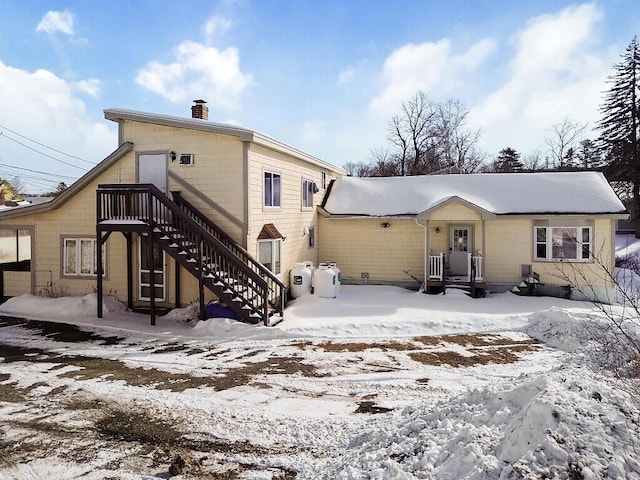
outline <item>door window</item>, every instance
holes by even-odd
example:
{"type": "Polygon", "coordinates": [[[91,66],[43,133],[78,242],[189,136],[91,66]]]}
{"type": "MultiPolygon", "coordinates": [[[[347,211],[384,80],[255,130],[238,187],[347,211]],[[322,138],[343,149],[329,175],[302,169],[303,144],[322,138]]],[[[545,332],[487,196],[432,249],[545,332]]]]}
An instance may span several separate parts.
{"type": "Polygon", "coordinates": [[[456,252],[465,252],[469,251],[470,244],[469,246],[470,228],[453,228],[452,232],[451,245],[451,251],[456,252]]]}

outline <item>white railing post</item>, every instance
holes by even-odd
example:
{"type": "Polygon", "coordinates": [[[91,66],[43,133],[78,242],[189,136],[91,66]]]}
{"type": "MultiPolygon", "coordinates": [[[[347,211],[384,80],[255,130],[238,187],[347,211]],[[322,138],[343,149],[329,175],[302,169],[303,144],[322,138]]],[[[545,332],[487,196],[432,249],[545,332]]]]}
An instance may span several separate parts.
{"type": "Polygon", "coordinates": [[[443,254],[434,256],[429,256],[429,278],[432,279],[443,280],[443,254]]]}
{"type": "Polygon", "coordinates": [[[483,257],[481,256],[474,256],[473,259],[476,274],[475,278],[477,279],[475,280],[482,280],[483,278],[483,257]]]}

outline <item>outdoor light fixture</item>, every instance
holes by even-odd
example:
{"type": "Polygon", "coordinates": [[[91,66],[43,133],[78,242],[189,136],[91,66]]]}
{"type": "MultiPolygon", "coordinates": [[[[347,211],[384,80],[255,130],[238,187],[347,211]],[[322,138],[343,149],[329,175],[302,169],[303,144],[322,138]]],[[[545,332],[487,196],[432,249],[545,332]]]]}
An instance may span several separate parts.
{"type": "Polygon", "coordinates": [[[171,151],[170,153],[170,157],[172,162],[176,160],[176,153],[175,151],[171,151]]]}
{"type": "Polygon", "coordinates": [[[391,224],[387,222],[384,222],[380,224],[380,227],[383,228],[388,228],[392,225],[391,224]]]}

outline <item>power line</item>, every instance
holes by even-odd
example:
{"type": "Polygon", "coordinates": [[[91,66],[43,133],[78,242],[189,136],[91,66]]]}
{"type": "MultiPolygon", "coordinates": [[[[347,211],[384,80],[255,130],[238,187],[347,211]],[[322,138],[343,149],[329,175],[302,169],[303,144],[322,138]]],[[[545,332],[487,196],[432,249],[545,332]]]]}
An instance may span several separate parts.
{"type": "Polygon", "coordinates": [[[69,162],[64,161],[45,153],[35,149],[18,141],[18,140],[12,138],[8,136],[3,132],[0,132],[0,136],[16,143],[28,149],[47,157],[51,159],[61,163],[78,169],[86,172],[86,169],[73,164],[69,162]]]}
{"type": "Polygon", "coordinates": [[[0,163],[0,166],[8,168],[21,170],[33,173],[43,174],[48,176],[61,178],[75,180],[78,178],[76,177],[63,175],[46,172],[20,167],[13,166],[2,163],[0,163]]]}
{"type": "MultiPolygon", "coordinates": [[[[6,130],[24,139],[58,153],[74,159],[76,159],[91,165],[95,164],[84,159],[80,157],[75,156],[59,150],[32,139],[19,133],[12,130],[0,124],[0,129],[6,130]]],[[[2,132],[0,132],[0,135],[2,135],[2,132]]]]}

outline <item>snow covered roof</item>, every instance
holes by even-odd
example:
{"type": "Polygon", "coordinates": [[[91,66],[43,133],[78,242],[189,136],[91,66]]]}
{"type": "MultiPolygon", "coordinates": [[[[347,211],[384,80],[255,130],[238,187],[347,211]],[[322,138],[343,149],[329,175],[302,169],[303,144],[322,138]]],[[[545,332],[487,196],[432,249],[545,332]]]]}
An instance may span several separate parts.
{"type": "Polygon", "coordinates": [[[496,215],[531,214],[625,214],[625,208],[601,172],[546,172],[541,173],[486,174],[467,174],[401,177],[342,177],[336,180],[328,193],[322,206],[328,214],[350,216],[414,216],[454,200],[496,215]]]}

